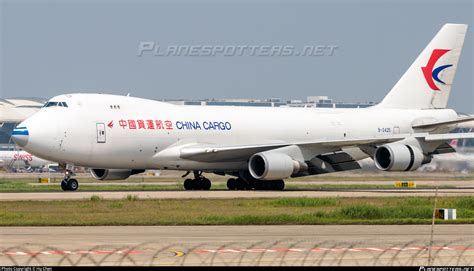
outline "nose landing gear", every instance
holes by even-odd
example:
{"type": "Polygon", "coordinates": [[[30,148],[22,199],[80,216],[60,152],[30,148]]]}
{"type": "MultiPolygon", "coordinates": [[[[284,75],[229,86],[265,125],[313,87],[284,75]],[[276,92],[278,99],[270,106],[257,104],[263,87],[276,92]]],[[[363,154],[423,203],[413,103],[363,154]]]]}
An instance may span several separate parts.
{"type": "Polygon", "coordinates": [[[75,191],[78,189],[79,185],[78,181],[75,179],[71,177],[75,175],[72,171],[73,170],[66,169],[64,178],[63,179],[61,182],[61,187],[63,191],[75,191]]]}
{"type": "MultiPolygon", "coordinates": [[[[211,186],[211,181],[203,176],[202,175],[202,171],[193,171],[194,177],[194,179],[186,179],[184,182],[184,186],[185,190],[210,190],[211,186]]],[[[186,173],[183,177],[187,176],[187,174],[186,173]]]]}

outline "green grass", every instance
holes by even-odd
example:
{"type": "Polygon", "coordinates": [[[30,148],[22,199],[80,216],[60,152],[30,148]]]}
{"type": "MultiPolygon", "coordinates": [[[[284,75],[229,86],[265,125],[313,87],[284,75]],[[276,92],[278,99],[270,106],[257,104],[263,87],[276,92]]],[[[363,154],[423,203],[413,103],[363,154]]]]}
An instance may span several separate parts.
{"type": "Polygon", "coordinates": [[[459,206],[460,208],[471,209],[469,210],[474,210],[474,197],[462,197],[464,198],[459,198],[456,202],[456,206],[459,206]]]}
{"type": "Polygon", "coordinates": [[[126,197],[127,200],[130,201],[135,201],[139,199],[138,195],[134,195],[128,194],[126,197]]]}
{"type": "Polygon", "coordinates": [[[339,202],[339,198],[279,198],[281,199],[274,200],[273,203],[274,206],[301,207],[307,207],[328,206],[334,206],[339,202]]]}
{"type": "MultiPolygon", "coordinates": [[[[309,198],[247,199],[188,199],[144,200],[130,194],[120,200],[106,200],[94,195],[88,200],[68,201],[23,201],[1,202],[0,207],[0,226],[4,226],[89,225],[241,225],[252,224],[257,225],[304,224],[431,224],[433,198],[331,198],[327,199],[309,198]]],[[[456,208],[458,220],[440,220],[436,223],[474,223],[474,197],[440,197],[437,202],[438,208],[456,208]]]]}
{"type": "Polygon", "coordinates": [[[92,195],[90,198],[90,200],[94,202],[101,201],[102,199],[103,198],[97,195],[92,195]]]}

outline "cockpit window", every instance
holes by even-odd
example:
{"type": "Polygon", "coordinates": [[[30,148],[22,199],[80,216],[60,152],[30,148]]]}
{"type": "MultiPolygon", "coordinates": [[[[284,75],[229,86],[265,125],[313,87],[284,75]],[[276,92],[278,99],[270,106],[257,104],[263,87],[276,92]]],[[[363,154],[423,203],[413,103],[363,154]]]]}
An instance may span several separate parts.
{"type": "Polygon", "coordinates": [[[49,107],[58,106],[58,103],[56,102],[48,102],[43,106],[45,107],[49,107]]]}
{"type": "Polygon", "coordinates": [[[58,107],[56,106],[63,107],[68,107],[67,103],[65,102],[48,102],[42,107],[58,107]]]}

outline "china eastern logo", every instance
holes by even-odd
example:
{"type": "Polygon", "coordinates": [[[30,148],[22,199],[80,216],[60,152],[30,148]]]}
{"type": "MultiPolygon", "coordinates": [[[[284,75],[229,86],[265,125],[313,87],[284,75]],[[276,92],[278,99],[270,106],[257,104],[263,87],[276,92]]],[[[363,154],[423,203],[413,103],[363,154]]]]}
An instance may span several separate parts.
{"type": "Polygon", "coordinates": [[[440,90],[436,85],[434,81],[436,81],[444,85],[445,83],[439,79],[439,73],[443,70],[452,66],[453,65],[445,65],[434,68],[435,65],[438,60],[445,54],[451,50],[445,49],[434,49],[426,66],[421,68],[425,78],[430,88],[435,91],[439,91],[440,90]]]}

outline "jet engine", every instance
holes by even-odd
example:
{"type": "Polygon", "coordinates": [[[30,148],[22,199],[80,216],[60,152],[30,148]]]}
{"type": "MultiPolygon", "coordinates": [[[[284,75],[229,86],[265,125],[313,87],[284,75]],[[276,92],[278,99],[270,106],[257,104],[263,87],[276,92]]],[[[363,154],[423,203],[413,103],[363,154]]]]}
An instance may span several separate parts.
{"type": "Polygon", "coordinates": [[[288,155],[284,153],[272,152],[261,152],[253,155],[249,160],[248,166],[250,173],[255,179],[266,180],[275,180],[284,179],[289,177],[293,174],[299,172],[301,168],[300,162],[294,160],[288,155]]]}
{"type": "Polygon", "coordinates": [[[422,151],[417,147],[411,145],[407,145],[398,143],[389,143],[391,144],[386,144],[379,147],[375,150],[374,159],[376,165],[378,169],[386,171],[408,171],[415,170],[420,167],[423,163],[424,159],[424,155],[422,151]]]}
{"type": "Polygon", "coordinates": [[[122,180],[126,179],[130,176],[132,175],[141,173],[145,171],[145,170],[120,169],[119,169],[90,169],[90,172],[93,177],[94,178],[98,180],[122,180]]]}

